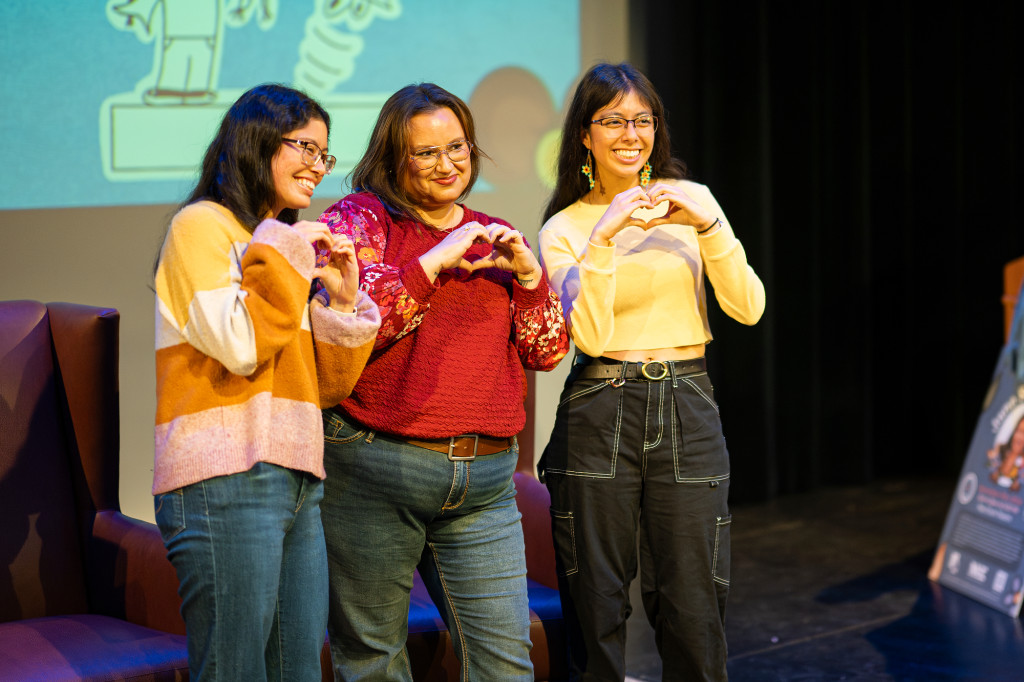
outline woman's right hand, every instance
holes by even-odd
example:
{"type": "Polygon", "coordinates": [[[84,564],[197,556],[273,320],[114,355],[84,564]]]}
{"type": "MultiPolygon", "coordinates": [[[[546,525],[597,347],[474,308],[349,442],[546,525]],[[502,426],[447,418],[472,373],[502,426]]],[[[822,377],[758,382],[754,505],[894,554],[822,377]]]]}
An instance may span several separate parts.
{"type": "Polygon", "coordinates": [[[353,312],[355,302],[358,294],[359,278],[359,265],[355,255],[354,245],[349,237],[343,234],[333,235],[333,245],[329,254],[329,259],[327,264],[314,270],[313,276],[319,279],[330,298],[330,308],[344,313],[353,312]]]}
{"type": "Polygon", "coordinates": [[[652,208],[653,206],[648,196],[642,187],[636,186],[616,195],[607,209],[593,229],[590,239],[591,242],[598,246],[608,246],[615,235],[628,226],[633,225],[646,228],[645,221],[632,217],[632,213],[639,208],[652,208]]]}
{"type": "Polygon", "coordinates": [[[442,270],[456,267],[468,270],[472,270],[472,265],[464,257],[466,252],[479,237],[486,242],[490,242],[489,233],[485,227],[474,221],[452,230],[447,234],[443,240],[420,257],[418,261],[432,284],[442,270]]]}

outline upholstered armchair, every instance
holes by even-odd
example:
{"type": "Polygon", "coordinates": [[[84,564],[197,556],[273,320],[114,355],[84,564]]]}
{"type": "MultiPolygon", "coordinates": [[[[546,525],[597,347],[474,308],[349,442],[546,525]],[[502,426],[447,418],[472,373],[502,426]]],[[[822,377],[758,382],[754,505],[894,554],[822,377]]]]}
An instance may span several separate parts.
{"type": "Polygon", "coordinates": [[[155,526],[122,515],[119,505],[118,311],[64,303],[44,304],[32,301],[0,301],[0,680],[186,680],[188,676],[184,626],[178,611],[177,581],[155,526]]]}

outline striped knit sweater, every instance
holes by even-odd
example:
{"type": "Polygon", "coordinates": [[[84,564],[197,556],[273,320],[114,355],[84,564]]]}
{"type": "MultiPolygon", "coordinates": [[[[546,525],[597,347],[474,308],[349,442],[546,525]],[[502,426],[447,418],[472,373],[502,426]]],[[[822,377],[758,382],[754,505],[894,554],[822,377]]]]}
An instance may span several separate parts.
{"type": "Polygon", "coordinates": [[[361,292],[355,314],[342,315],[328,308],[326,293],[306,302],[315,263],[314,249],[292,227],[271,219],[264,220],[251,235],[225,207],[204,200],[183,208],[174,218],[164,244],[156,276],[156,352],[157,402],[153,494],[158,494],[216,476],[242,472],[263,461],[324,477],[321,406],[333,405],[349,394],[371,351],[380,320],[375,304],[361,292]]]}

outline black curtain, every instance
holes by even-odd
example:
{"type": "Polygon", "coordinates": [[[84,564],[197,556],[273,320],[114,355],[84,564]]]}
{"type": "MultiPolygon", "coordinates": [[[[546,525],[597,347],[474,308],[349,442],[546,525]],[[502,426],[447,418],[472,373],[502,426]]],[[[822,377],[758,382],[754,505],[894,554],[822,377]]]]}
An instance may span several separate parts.
{"type": "Polygon", "coordinates": [[[885,477],[954,474],[961,467],[1003,339],[1002,265],[1024,254],[1024,228],[1019,214],[1021,93],[1022,11],[1016,2],[847,3],[831,2],[647,2],[634,4],[638,59],[665,100],[675,153],[688,163],[695,179],[709,185],[729,217],[767,291],[767,312],[758,326],[747,328],[729,319],[711,301],[713,342],[707,351],[733,465],[732,501],[756,501],[828,485],[858,484],[885,477]]]}

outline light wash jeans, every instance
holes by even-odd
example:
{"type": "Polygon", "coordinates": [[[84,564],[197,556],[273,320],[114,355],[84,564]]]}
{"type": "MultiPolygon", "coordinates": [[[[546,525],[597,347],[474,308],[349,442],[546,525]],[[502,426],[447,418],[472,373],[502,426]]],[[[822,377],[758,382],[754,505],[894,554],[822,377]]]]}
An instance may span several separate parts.
{"type": "Polygon", "coordinates": [[[258,463],[247,472],[212,478],[155,497],[156,520],[180,582],[183,616],[186,623],[190,678],[194,682],[210,680],[245,680],[320,681],[321,673],[320,657],[327,620],[327,577],[325,548],[319,508],[324,486],[317,477],[266,463],[258,463]]]}
{"type": "Polygon", "coordinates": [[[414,568],[418,569],[449,630],[461,667],[461,680],[507,682],[534,679],[530,659],[529,614],[523,537],[513,479],[519,447],[470,461],[452,462],[445,455],[370,431],[330,410],[325,410],[325,466],[328,473],[322,510],[328,551],[331,593],[329,630],[336,680],[413,680],[405,647],[414,568]]]}

